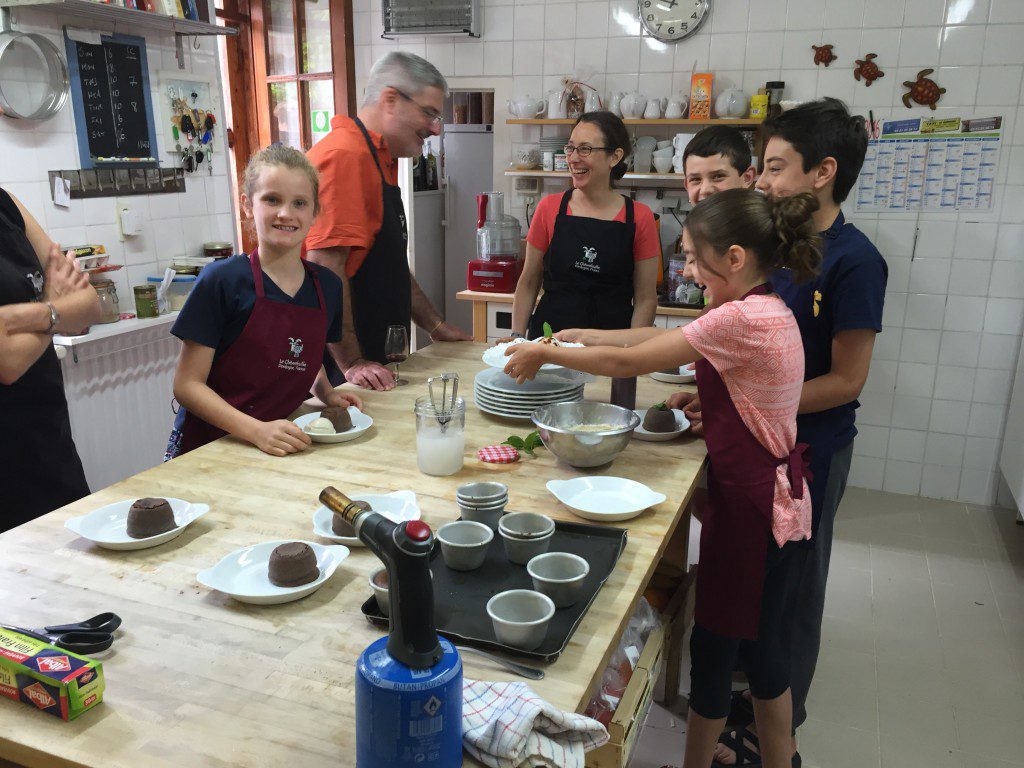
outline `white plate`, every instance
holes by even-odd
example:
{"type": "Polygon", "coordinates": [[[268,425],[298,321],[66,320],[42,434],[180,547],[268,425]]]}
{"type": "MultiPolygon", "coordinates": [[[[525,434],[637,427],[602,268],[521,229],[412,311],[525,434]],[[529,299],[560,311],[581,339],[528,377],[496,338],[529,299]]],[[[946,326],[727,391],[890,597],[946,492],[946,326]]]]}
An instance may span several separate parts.
{"type": "Polygon", "coordinates": [[[521,415],[530,415],[536,410],[551,404],[566,402],[577,402],[584,399],[582,391],[574,395],[561,397],[549,403],[520,403],[505,401],[499,398],[492,397],[478,391],[474,391],[474,401],[485,405],[493,409],[521,415]]]}
{"type": "Polygon", "coordinates": [[[530,414],[520,415],[499,411],[480,402],[475,400],[476,407],[483,412],[494,416],[521,421],[530,421],[530,414]]]}
{"type": "Polygon", "coordinates": [[[678,375],[671,374],[659,371],[651,372],[650,377],[656,380],[669,383],[690,383],[695,381],[696,376],[694,364],[692,363],[685,366],[681,366],[678,375]]]}
{"type": "Polygon", "coordinates": [[[538,400],[514,400],[504,395],[490,393],[478,387],[474,391],[474,396],[497,406],[507,406],[512,409],[522,410],[539,408],[546,405],[563,402],[575,401],[583,398],[583,390],[556,395],[550,398],[538,400]]]}
{"type": "Polygon", "coordinates": [[[474,380],[475,385],[504,394],[523,397],[544,396],[570,390],[582,386],[582,382],[555,375],[539,376],[522,384],[517,384],[514,379],[508,376],[501,370],[489,368],[481,371],[477,374],[474,380]]]}
{"type": "Polygon", "coordinates": [[[224,557],[214,566],[197,574],[197,579],[200,584],[227,594],[240,602],[267,605],[294,601],[313,593],[331,577],[340,563],[349,555],[349,549],[342,545],[326,545],[305,541],[315,552],[320,575],[315,581],[295,587],[278,587],[269,581],[268,566],[271,553],[277,546],[297,540],[282,540],[262,543],[238,549],[224,557]]]}
{"type": "Polygon", "coordinates": [[[210,508],[205,504],[193,504],[181,499],[167,497],[166,499],[171,506],[177,526],[171,530],[154,536],[142,538],[131,538],[127,532],[127,519],[131,507],[137,499],[128,499],[107,505],[81,516],[66,520],[65,527],[104,548],[116,550],[136,550],[156,546],[172,540],[181,534],[187,526],[207,513],[210,508]]]}
{"type": "Polygon", "coordinates": [[[668,432],[649,432],[643,428],[643,421],[648,409],[640,409],[634,411],[641,420],[640,425],[634,429],[633,436],[638,439],[652,442],[669,441],[679,436],[689,428],[690,422],[682,410],[672,408],[672,412],[675,417],[676,425],[676,430],[668,432]]]}
{"type": "Polygon", "coordinates": [[[578,516],[588,520],[603,522],[623,521],[636,517],[646,509],[666,501],[666,495],[653,491],[645,485],[629,479],[609,476],[590,476],[575,478],[567,481],[551,480],[546,485],[547,489],[578,516]]]}
{"type": "Polygon", "coordinates": [[[356,406],[348,406],[348,411],[353,423],[353,427],[345,432],[332,434],[319,434],[306,432],[306,428],[311,422],[320,417],[321,412],[316,412],[297,417],[294,421],[314,442],[325,443],[340,443],[350,441],[358,437],[368,430],[373,423],[372,418],[361,412],[356,406]]]}
{"type": "Polygon", "coordinates": [[[533,403],[543,403],[558,402],[560,398],[583,393],[583,386],[577,386],[548,393],[532,395],[514,395],[501,390],[489,388],[477,382],[474,387],[475,391],[481,392],[496,399],[509,402],[517,402],[526,404],[533,403]]]}
{"type": "MultiPolygon", "coordinates": [[[[510,342],[497,344],[484,352],[482,359],[489,366],[503,370],[509,361],[504,351],[511,345],[522,343],[530,343],[538,341],[540,337],[529,342],[526,339],[518,338],[510,342]]],[[[539,370],[547,371],[562,370],[563,366],[550,363],[544,363],[539,370]]],[[[577,343],[563,342],[559,342],[559,346],[574,348],[583,347],[584,345],[577,343]]]]}
{"type": "MultiPolygon", "coordinates": [[[[376,511],[395,523],[421,519],[421,511],[418,506],[415,493],[411,491],[399,491],[388,494],[357,494],[349,497],[354,501],[365,501],[376,511]]],[[[313,530],[317,535],[335,542],[352,546],[361,547],[365,544],[357,537],[347,537],[334,534],[332,527],[333,511],[322,505],[313,513],[313,530]]]]}

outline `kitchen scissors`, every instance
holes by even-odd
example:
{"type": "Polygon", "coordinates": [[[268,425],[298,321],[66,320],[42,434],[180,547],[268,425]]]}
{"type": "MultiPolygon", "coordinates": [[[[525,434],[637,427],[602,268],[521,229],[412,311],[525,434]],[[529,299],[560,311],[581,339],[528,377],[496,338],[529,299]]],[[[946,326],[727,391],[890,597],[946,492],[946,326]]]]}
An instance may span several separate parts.
{"type": "Polygon", "coordinates": [[[51,644],[72,652],[86,655],[103,651],[111,647],[114,639],[113,633],[122,623],[121,618],[112,612],[106,612],[80,622],[70,624],[47,626],[42,629],[28,629],[6,625],[0,625],[2,627],[51,644]]]}

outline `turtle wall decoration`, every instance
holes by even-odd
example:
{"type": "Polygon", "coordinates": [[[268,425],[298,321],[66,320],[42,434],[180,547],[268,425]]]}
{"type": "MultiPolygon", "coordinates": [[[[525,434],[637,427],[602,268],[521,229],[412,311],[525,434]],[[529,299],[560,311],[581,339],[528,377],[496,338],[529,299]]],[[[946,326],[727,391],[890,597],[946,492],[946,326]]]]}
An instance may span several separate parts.
{"type": "Polygon", "coordinates": [[[905,107],[911,108],[911,100],[923,106],[927,106],[934,110],[942,94],[946,92],[946,88],[940,88],[937,83],[927,77],[934,69],[929,68],[919,71],[914,82],[904,81],[903,85],[910,90],[901,97],[905,107]]]}
{"type": "Polygon", "coordinates": [[[878,56],[874,53],[868,53],[863,60],[859,59],[855,61],[854,77],[858,82],[863,78],[867,87],[871,85],[874,80],[879,78],[884,77],[884,73],[873,60],[878,56]]]}
{"type": "Polygon", "coordinates": [[[834,44],[825,44],[820,46],[816,45],[811,46],[814,51],[813,61],[815,65],[823,65],[827,67],[838,58],[833,52],[834,44]]]}

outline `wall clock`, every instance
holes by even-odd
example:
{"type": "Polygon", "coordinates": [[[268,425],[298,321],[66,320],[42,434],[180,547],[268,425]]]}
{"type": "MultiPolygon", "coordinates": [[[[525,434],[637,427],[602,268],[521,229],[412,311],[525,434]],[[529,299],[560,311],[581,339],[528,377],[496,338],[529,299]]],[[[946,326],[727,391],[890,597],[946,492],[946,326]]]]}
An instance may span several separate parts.
{"type": "Polygon", "coordinates": [[[643,26],[650,35],[664,43],[679,42],[695,32],[710,13],[711,0],[638,0],[638,9],[643,26]]]}

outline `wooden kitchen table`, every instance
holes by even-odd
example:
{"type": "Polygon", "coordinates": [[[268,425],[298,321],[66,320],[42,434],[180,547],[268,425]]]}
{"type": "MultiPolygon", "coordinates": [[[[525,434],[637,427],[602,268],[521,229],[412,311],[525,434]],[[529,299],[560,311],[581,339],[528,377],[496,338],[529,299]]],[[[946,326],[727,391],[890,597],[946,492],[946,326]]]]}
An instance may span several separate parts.
{"type": "MultiPolygon", "coordinates": [[[[0,536],[0,621],[30,627],[78,620],[109,610],[125,620],[112,649],[101,656],[106,677],[105,703],[68,723],[21,703],[0,700],[0,758],[28,766],[167,767],[228,766],[273,768],[355,764],[354,674],[357,657],[380,633],[359,612],[370,593],[366,577],[379,562],[366,548],[355,548],[331,579],[309,598],[277,606],[248,606],[196,583],[196,574],[236,548],[267,540],[314,537],[311,518],[321,489],[332,484],[347,493],[415,490],[426,521],[434,527],[458,517],[454,489],[466,481],[497,478],[510,486],[509,510],[535,510],[563,520],[577,520],[544,489],[547,480],[595,473],[559,464],[542,448],[535,459],[507,466],[483,465],[475,457],[476,449],[529,431],[531,425],[489,417],[469,404],[466,419],[466,464],[457,476],[437,478],[424,475],[416,468],[414,399],[425,392],[426,377],[451,369],[461,373],[461,393],[471,399],[473,377],[482,367],[483,344],[436,344],[411,356],[401,369],[411,385],[386,392],[361,392],[375,425],[362,438],[344,444],[314,444],[303,453],[277,459],[229,437],[137,475],[0,536]],[[104,550],[64,528],[65,521],[108,503],[143,496],[172,496],[209,504],[212,511],[169,544],[129,552],[104,550]]],[[[560,659],[548,666],[545,680],[529,683],[537,693],[564,710],[582,710],[673,531],[680,522],[707,452],[702,440],[683,438],[665,443],[633,441],[613,463],[595,472],[637,479],[668,495],[668,501],[621,525],[629,529],[628,545],[560,659]]],[[[521,679],[469,654],[464,660],[466,678],[497,680],[521,679]]],[[[642,376],[638,385],[638,407],[660,401],[678,388],[642,376]]],[[[588,399],[608,399],[609,379],[586,386],[588,399]]]]}

